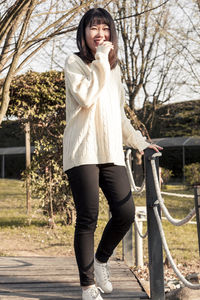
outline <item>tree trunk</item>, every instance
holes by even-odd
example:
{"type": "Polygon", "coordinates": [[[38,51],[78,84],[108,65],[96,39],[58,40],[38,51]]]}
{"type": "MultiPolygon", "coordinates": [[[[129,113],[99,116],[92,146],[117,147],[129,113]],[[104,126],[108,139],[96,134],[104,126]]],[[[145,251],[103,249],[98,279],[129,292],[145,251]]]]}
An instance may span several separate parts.
{"type": "MultiPolygon", "coordinates": [[[[26,150],[26,167],[27,171],[29,171],[29,169],[31,162],[31,151],[30,134],[30,122],[26,122],[28,123],[25,123],[25,132],[26,150]]],[[[29,172],[28,172],[26,178],[26,200],[27,214],[30,215],[31,211],[31,180],[29,172]]]]}

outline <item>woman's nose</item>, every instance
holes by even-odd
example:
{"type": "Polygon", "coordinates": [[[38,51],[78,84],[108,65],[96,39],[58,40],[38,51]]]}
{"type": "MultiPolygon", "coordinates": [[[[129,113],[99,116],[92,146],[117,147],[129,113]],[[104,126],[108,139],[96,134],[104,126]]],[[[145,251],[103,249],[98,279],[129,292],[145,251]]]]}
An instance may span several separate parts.
{"type": "Polygon", "coordinates": [[[104,37],[104,33],[103,29],[99,28],[101,29],[98,29],[98,36],[102,37],[103,35],[104,37]]]}

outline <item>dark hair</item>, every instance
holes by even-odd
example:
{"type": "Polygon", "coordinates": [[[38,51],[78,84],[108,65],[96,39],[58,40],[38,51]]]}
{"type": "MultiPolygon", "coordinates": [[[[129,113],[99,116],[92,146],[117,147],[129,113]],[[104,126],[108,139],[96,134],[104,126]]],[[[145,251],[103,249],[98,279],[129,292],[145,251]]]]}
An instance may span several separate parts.
{"type": "Polygon", "coordinates": [[[95,8],[88,10],[84,15],[80,21],[77,31],[76,42],[77,40],[77,46],[80,52],[75,54],[80,56],[83,61],[87,63],[87,64],[92,62],[95,59],[90,49],[87,45],[85,35],[85,29],[88,25],[91,26],[95,24],[105,24],[109,26],[110,30],[110,40],[113,44],[114,45],[114,49],[110,51],[109,56],[109,61],[111,69],[112,69],[117,65],[118,59],[117,57],[118,47],[117,35],[113,18],[112,17],[105,9],[101,8],[95,8]]]}

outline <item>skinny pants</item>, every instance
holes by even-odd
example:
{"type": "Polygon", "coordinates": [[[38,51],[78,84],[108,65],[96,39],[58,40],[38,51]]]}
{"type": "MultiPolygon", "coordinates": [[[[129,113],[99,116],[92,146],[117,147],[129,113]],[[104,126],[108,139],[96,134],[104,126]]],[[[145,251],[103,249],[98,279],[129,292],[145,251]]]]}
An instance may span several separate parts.
{"type": "Polygon", "coordinates": [[[111,164],[93,165],[82,165],[71,169],[66,172],[67,173],[76,209],[76,222],[74,240],[74,246],[77,263],[79,271],[81,286],[86,286],[94,284],[94,233],[96,228],[99,208],[99,187],[101,188],[108,202],[111,213],[111,217],[104,230],[96,252],[96,256],[97,260],[103,263],[108,261],[114,250],[129,229],[134,220],[135,212],[135,208],[130,187],[127,171],[125,167],[111,164]]]}

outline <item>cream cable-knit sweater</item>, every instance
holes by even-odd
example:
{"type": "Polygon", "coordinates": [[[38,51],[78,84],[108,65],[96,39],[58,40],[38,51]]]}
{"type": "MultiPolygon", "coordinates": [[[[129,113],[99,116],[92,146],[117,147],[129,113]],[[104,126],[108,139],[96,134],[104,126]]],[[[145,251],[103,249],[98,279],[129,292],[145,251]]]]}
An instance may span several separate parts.
{"type": "Polygon", "coordinates": [[[94,164],[113,163],[117,165],[125,165],[123,147],[123,143],[128,146],[138,149],[140,151],[148,147],[149,144],[143,136],[140,131],[136,131],[130,123],[125,114],[124,109],[124,104],[125,100],[124,89],[121,80],[120,68],[117,66],[111,71],[108,59],[108,54],[104,52],[106,47],[98,47],[95,59],[91,64],[87,65],[77,55],[73,54],[66,59],[65,70],[66,98],[66,127],[64,132],[63,145],[63,167],[64,171],[76,166],[88,164],[94,164]]]}

